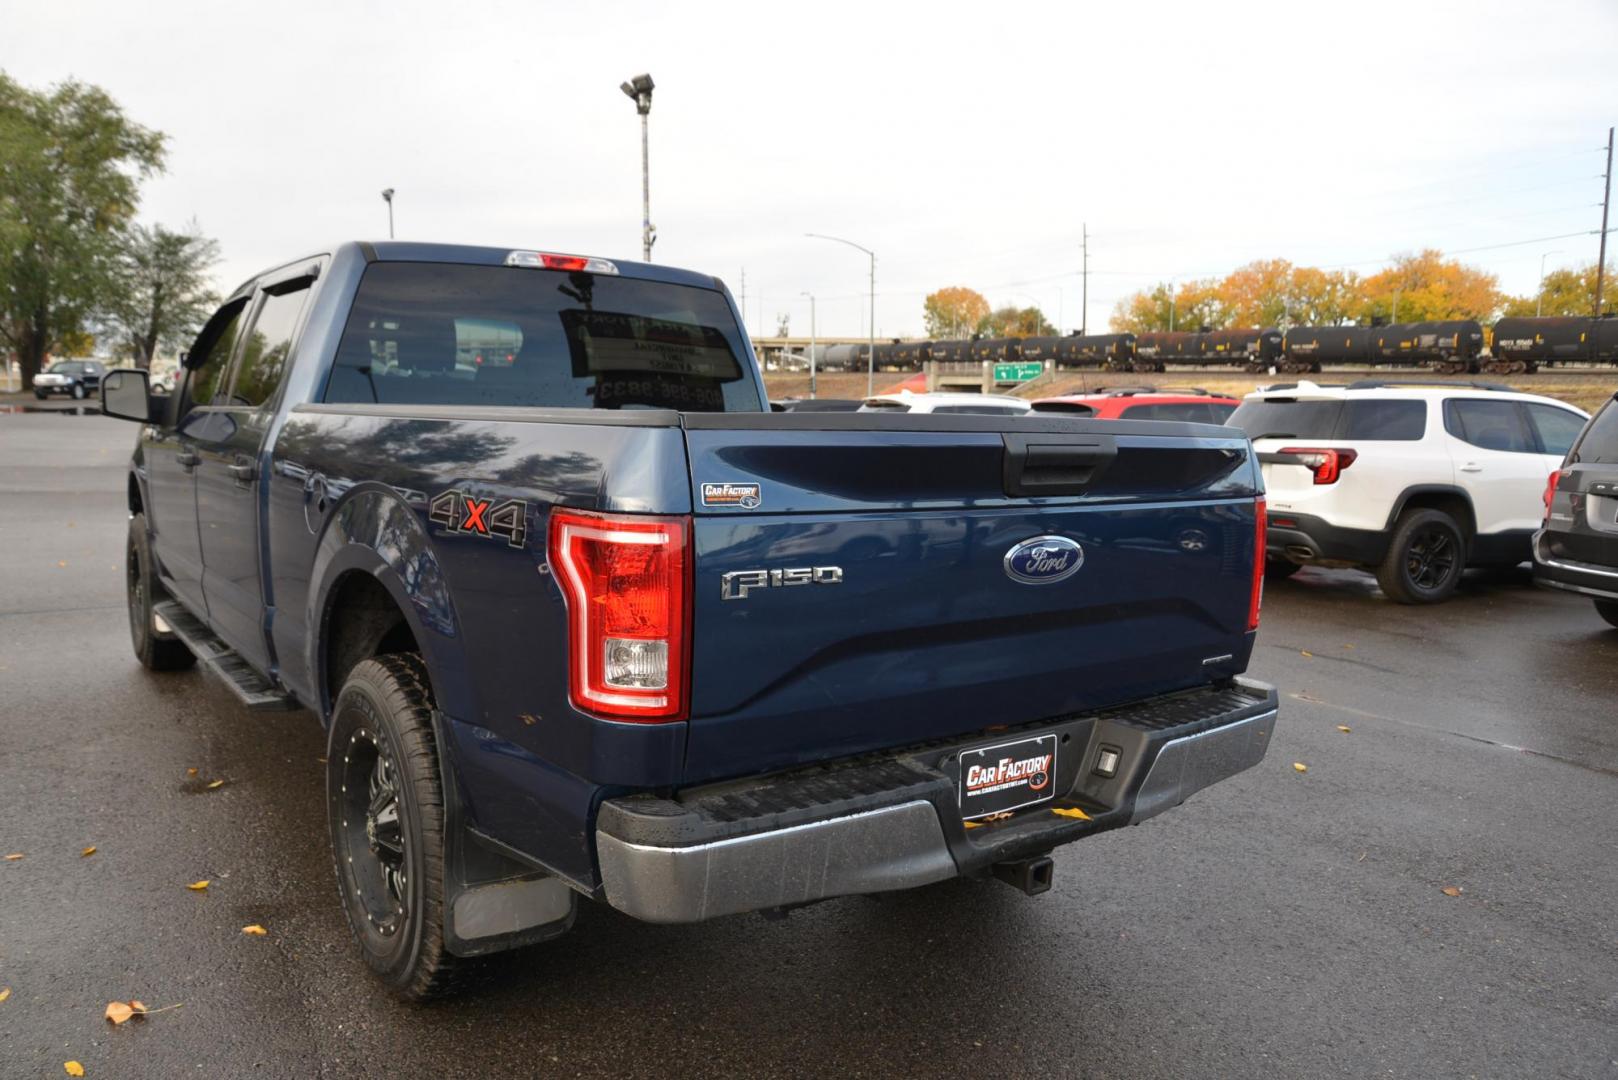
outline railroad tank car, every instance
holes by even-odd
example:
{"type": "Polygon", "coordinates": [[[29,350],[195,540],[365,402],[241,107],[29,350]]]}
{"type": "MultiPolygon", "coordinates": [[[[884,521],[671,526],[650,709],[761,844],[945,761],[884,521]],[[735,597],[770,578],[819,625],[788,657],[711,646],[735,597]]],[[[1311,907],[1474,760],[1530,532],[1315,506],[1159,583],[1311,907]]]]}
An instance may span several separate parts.
{"type": "Polygon", "coordinates": [[[1368,363],[1372,328],[1360,326],[1327,326],[1323,327],[1293,327],[1284,332],[1280,370],[1287,372],[1321,371],[1321,364],[1368,363]]]}
{"type": "Polygon", "coordinates": [[[1049,336],[1031,336],[1020,340],[1017,347],[1018,359],[1031,362],[1042,362],[1054,360],[1061,338],[1049,336]]]}
{"type": "Polygon", "coordinates": [[[1132,370],[1136,349],[1137,336],[1132,333],[1095,335],[1071,335],[1059,339],[1055,349],[1055,359],[1059,367],[1102,367],[1111,370],[1132,370]]]}
{"type": "Polygon", "coordinates": [[[976,340],[970,343],[970,359],[982,362],[1003,363],[1017,360],[1017,338],[991,338],[976,340]]]}
{"type": "Polygon", "coordinates": [[[970,341],[951,339],[949,340],[929,341],[924,343],[926,360],[944,362],[964,362],[970,359],[969,354],[970,341]]]}
{"type": "Polygon", "coordinates": [[[1271,328],[1242,328],[1205,331],[1198,335],[1200,339],[1197,343],[1199,358],[1209,363],[1243,364],[1253,371],[1263,370],[1280,359],[1283,334],[1279,330],[1271,328]]]}
{"type": "Polygon", "coordinates": [[[1455,374],[1475,370],[1477,357],[1483,348],[1484,337],[1481,325],[1474,320],[1441,320],[1398,324],[1389,324],[1370,328],[1369,356],[1370,361],[1412,365],[1429,364],[1442,373],[1455,374]]]}
{"type": "Polygon", "coordinates": [[[924,341],[894,342],[891,347],[890,358],[894,366],[906,370],[919,370],[926,355],[928,343],[924,341]]]}
{"type": "Polygon", "coordinates": [[[1484,364],[1485,370],[1501,374],[1533,372],[1541,365],[1572,362],[1618,363],[1618,319],[1610,315],[1599,319],[1579,316],[1524,317],[1504,317],[1494,324],[1490,361],[1484,364]]]}
{"type": "Polygon", "coordinates": [[[853,370],[857,367],[863,367],[866,348],[864,345],[839,344],[826,347],[822,365],[825,370],[853,370]]]}
{"type": "Polygon", "coordinates": [[[1164,371],[1166,363],[1199,363],[1202,352],[1201,339],[1204,335],[1199,331],[1151,331],[1137,334],[1133,371],[1164,371]]]}

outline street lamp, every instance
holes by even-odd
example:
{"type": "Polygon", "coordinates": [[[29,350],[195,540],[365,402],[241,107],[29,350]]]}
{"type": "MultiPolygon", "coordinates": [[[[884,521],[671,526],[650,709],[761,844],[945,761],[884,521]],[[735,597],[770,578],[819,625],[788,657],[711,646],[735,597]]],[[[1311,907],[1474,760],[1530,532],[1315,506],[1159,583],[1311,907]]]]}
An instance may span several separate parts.
{"type": "Polygon", "coordinates": [[[649,263],[656,234],[649,217],[649,166],[648,117],[651,106],[654,83],[649,74],[641,74],[621,84],[620,90],[634,102],[641,120],[642,138],[643,206],[643,259],[649,263]]]}
{"type": "Polygon", "coordinates": [[[394,236],[393,198],[394,198],[395,191],[392,187],[382,190],[381,195],[387,205],[388,212],[389,234],[390,241],[394,236]]]}
{"type": "Polygon", "coordinates": [[[868,328],[869,337],[868,354],[868,397],[874,394],[875,305],[874,278],[876,256],[873,251],[849,240],[822,234],[806,233],[806,237],[825,239],[852,247],[868,255],[870,260],[870,320],[868,328]]]}
{"type": "Polygon", "coordinates": [[[1542,314],[1544,280],[1545,276],[1545,259],[1552,254],[1561,254],[1562,250],[1554,250],[1542,253],[1539,276],[1538,295],[1536,302],[1536,318],[1542,314]]]}
{"type": "Polygon", "coordinates": [[[816,397],[816,354],[817,348],[816,325],[816,298],[812,293],[804,292],[800,294],[809,299],[811,307],[811,338],[809,354],[809,397],[812,399],[816,397]]]}

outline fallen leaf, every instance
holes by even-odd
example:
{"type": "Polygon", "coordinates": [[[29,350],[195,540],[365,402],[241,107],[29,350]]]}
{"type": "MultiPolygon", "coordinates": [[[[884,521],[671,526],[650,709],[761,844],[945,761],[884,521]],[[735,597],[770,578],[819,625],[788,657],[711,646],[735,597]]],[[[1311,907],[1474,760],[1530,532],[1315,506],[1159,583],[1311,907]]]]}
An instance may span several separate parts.
{"type": "Polygon", "coordinates": [[[1353,644],[1345,643],[1343,646],[1344,649],[1353,650],[1357,647],[1353,644]]]}
{"type": "Polygon", "coordinates": [[[1348,733],[1352,730],[1350,726],[1340,724],[1335,726],[1339,732],[1348,733]]]}
{"type": "Polygon", "coordinates": [[[1444,895],[1452,897],[1457,897],[1461,895],[1463,890],[1457,886],[1446,886],[1440,890],[1444,895]]]}
{"type": "Polygon", "coordinates": [[[187,769],[187,776],[194,776],[198,775],[198,768],[192,767],[187,769]]]}
{"type": "Polygon", "coordinates": [[[82,1077],[86,1076],[84,1067],[77,1060],[70,1060],[64,1063],[64,1069],[67,1075],[74,1077],[82,1077]]]}
{"type": "Polygon", "coordinates": [[[11,987],[6,987],[4,988],[0,988],[0,1003],[2,1003],[8,999],[11,993],[11,987]]]}
{"type": "Polygon", "coordinates": [[[185,886],[189,889],[195,891],[202,891],[207,889],[210,884],[210,879],[203,879],[185,886]]]}
{"type": "Polygon", "coordinates": [[[1307,650],[1300,650],[1301,656],[1308,658],[1313,658],[1313,653],[1307,650]]]}
{"type": "Polygon", "coordinates": [[[24,857],[23,853],[12,853],[4,856],[5,861],[15,861],[20,860],[24,857]]]}
{"type": "Polygon", "coordinates": [[[114,1001],[107,1004],[104,1014],[105,1018],[115,1025],[120,1025],[127,1021],[135,1014],[135,1010],[129,1003],[114,1001]]]}
{"type": "Polygon", "coordinates": [[[267,930],[259,924],[252,924],[242,928],[242,933],[248,935],[259,936],[263,936],[267,934],[267,930]]]}
{"type": "Polygon", "coordinates": [[[216,779],[209,782],[206,786],[207,789],[216,789],[224,785],[225,780],[221,779],[216,779]]]}
{"type": "Polygon", "coordinates": [[[968,829],[978,828],[982,827],[982,823],[978,822],[969,821],[967,822],[963,822],[964,827],[968,829]]]}
{"type": "Polygon", "coordinates": [[[1079,808],[1075,807],[1070,808],[1058,807],[1053,807],[1051,812],[1056,815],[1079,820],[1092,820],[1090,816],[1086,812],[1079,808]]]}
{"type": "MultiPolygon", "coordinates": [[[[68,565],[66,561],[58,561],[57,566],[60,568],[64,568],[68,565]]],[[[77,1075],[83,1075],[81,1073],[77,1075]]]]}
{"type": "Polygon", "coordinates": [[[132,999],[129,1003],[130,1008],[136,1013],[144,1015],[149,1012],[148,1008],[141,1001],[132,999]]]}
{"type": "Polygon", "coordinates": [[[81,857],[88,857],[96,853],[97,847],[93,845],[86,847],[81,851],[81,857]]]}
{"type": "Polygon", "coordinates": [[[1308,767],[1306,764],[1299,762],[1293,762],[1293,768],[1300,773],[1304,773],[1308,771],[1308,767]]]}

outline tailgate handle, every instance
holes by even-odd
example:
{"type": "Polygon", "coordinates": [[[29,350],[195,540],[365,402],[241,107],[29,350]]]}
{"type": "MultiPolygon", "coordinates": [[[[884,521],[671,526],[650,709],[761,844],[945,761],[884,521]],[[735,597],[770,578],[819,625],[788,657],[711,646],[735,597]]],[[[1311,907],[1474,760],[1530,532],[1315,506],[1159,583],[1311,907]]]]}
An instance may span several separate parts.
{"type": "Polygon", "coordinates": [[[1079,436],[1002,434],[1005,447],[1003,462],[1003,486],[1006,494],[1012,496],[1064,495],[1082,493],[1101,476],[1117,457],[1115,437],[1108,435],[1079,436]]]}

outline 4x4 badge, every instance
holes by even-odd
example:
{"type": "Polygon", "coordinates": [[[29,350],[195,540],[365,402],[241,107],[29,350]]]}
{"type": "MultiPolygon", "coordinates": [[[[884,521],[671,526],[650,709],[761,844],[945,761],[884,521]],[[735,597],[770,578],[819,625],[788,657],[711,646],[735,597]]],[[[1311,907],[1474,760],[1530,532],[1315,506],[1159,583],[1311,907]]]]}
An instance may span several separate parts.
{"type": "Polygon", "coordinates": [[[504,537],[512,548],[523,548],[527,531],[527,504],[522,500],[509,499],[496,504],[490,499],[483,499],[452,488],[434,497],[429,504],[428,520],[453,532],[483,537],[504,537]]]}

